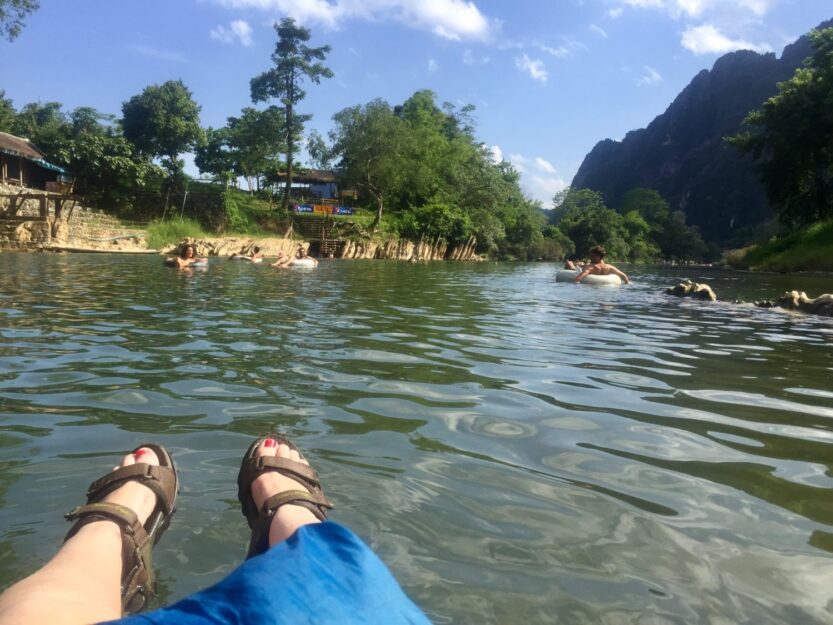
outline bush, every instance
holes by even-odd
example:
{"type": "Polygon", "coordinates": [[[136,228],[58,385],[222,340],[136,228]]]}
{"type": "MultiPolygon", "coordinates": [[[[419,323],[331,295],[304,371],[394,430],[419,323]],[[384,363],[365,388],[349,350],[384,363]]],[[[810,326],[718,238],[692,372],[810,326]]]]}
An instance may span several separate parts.
{"type": "Polygon", "coordinates": [[[727,262],[734,267],[786,272],[806,270],[823,271],[833,271],[833,219],[812,225],[781,238],[774,238],[766,244],[753,246],[727,256],[727,262]]]}
{"type": "Polygon", "coordinates": [[[188,237],[195,238],[204,238],[209,236],[195,220],[174,218],[169,220],[155,220],[150,223],[147,228],[147,242],[149,247],[153,249],[160,249],[168,245],[176,244],[188,237]]]}

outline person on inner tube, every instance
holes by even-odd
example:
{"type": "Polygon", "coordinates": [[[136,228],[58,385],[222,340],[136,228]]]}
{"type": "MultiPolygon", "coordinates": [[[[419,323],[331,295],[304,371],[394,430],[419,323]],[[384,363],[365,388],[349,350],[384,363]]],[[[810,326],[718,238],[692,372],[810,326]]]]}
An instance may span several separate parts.
{"type": "Polygon", "coordinates": [[[625,284],[629,284],[630,281],[627,275],[614,266],[605,263],[603,259],[606,254],[605,247],[598,245],[590,249],[590,264],[585,266],[579,275],[573,280],[579,284],[583,279],[589,275],[607,275],[611,274],[619,276],[625,284]]]}

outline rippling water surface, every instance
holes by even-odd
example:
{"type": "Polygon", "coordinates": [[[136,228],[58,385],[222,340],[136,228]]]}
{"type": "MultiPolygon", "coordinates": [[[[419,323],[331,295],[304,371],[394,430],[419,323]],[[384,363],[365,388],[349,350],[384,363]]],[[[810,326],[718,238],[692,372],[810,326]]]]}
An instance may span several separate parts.
{"type": "Polygon", "coordinates": [[[353,528],[380,554],[409,593],[437,624],[448,623],[825,623],[833,618],[833,321],[729,304],[702,304],[665,297],[659,291],[684,276],[707,280],[724,299],[772,297],[795,286],[814,294],[833,291],[832,280],[632,268],[633,286],[616,289],[554,283],[552,265],[361,262],[330,261],[313,270],[283,270],[213,259],[207,271],[188,273],[163,268],[158,257],[65,256],[1,254],[0,264],[0,582],[4,587],[50,557],[67,528],[60,515],[82,501],[87,484],[137,443],[153,439],[171,448],[180,468],[183,487],[178,513],[155,553],[162,602],[173,600],[220,578],[242,560],[248,531],[236,501],[235,478],[241,456],[252,437],[276,427],[297,440],[317,467],[336,509],[331,517],[353,528]]]}

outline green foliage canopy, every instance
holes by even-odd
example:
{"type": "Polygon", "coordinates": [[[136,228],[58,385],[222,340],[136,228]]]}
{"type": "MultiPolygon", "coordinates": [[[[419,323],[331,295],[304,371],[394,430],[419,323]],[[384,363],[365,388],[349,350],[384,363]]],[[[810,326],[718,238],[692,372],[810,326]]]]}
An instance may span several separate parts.
{"type": "Polygon", "coordinates": [[[744,121],[747,130],[727,139],[730,144],[751,155],[756,159],[767,195],[781,218],[787,225],[798,226],[833,217],[833,28],[810,32],[813,53],[791,79],[779,85],[779,93],[767,100],[761,108],[750,113],[744,121]]]}
{"type": "Polygon", "coordinates": [[[0,0],[0,35],[12,41],[19,35],[24,25],[24,20],[28,15],[40,8],[39,0],[0,0]]]}
{"type": "Polygon", "coordinates": [[[312,116],[299,114],[295,110],[296,105],[304,99],[306,94],[301,86],[306,79],[317,85],[322,78],[332,78],[333,72],[322,63],[330,51],[330,46],[312,47],[305,44],[312,37],[309,30],[296,24],[293,18],[284,18],[275,27],[278,39],[272,58],[274,67],[253,78],[250,83],[251,98],[254,103],[278,99],[282,106],[281,111],[284,117],[282,128],[282,137],[286,168],[286,179],[282,210],[287,211],[292,180],[295,154],[298,150],[298,142],[302,135],[305,122],[312,116]]]}
{"type": "Polygon", "coordinates": [[[191,93],[180,80],[172,80],[159,85],[151,85],[145,88],[142,93],[132,97],[122,105],[123,118],[122,122],[124,137],[135,145],[140,153],[153,157],[161,157],[163,165],[173,177],[181,173],[183,163],[177,158],[180,154],[193,150],[203,140],[203,133],[199,121],[200,106],[193,100],[191,93]]]}

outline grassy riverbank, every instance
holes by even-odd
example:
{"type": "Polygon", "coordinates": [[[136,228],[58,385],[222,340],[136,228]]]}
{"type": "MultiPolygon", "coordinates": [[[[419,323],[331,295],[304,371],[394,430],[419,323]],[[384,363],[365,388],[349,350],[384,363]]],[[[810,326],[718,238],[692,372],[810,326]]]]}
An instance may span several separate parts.
{"type": "Polygon", "coordinates": [[[833,271],[833,220],[817,223],[803,229],[761,245],[757,245],[730,253],[727,257],[728,264],[735,268],[784,272],[807,271],[833,271]]]}

